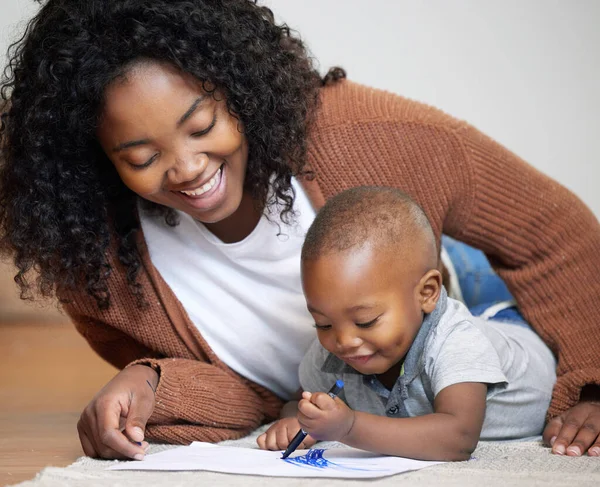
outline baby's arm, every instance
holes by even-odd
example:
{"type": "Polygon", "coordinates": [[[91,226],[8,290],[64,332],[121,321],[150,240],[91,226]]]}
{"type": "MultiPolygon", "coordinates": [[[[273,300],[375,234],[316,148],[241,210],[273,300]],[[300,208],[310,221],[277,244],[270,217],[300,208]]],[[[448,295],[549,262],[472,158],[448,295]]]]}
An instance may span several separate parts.
{"type": "Polygon", "coordinates": [[[357,448],[380,453],[426,460],[436,460],[457,461],[469,459],[478,442],[485,415],[487,385],[482,383],[459,383],[444,388],[434,399],[434,413],[412,418],[391,418],[351,410],[339,399],[334,400],[323,393],[304,393],[303,399],[299,404],[299,422],[303,429],[319,440],[336,440],[357,448]]]}

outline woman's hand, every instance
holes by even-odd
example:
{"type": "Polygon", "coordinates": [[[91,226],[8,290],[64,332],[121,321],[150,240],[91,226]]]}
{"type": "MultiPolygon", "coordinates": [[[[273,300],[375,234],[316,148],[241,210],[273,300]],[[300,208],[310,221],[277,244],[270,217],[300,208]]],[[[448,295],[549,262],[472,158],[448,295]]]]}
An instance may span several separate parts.
{"type": "Polygon", "coordinates": [[[552,452],[559,455],[578,456],[587,453],[591,456],[600,456],[600,386],[587,386],[582,390],[581,402],[552,419],[546,426],[543,433],[544,442],[552,447],[552,452]]]}
{"type": "Polygon", "coordinates": [[[334,398],[323,392],[309,393],[311,392],[303,392],[302,399],[299,403],[298,408],[299,409],[298,418],[300,426],[317,440],[342,441],[345,436],[350,432],[354,423],[354,411],[347,406],[343,401],[338,398],[334,398]]]}
{"type": "MultiPolygon", "coordinates": [[[[275,423],[264,433],[257,438],[257,444],[261,449],[270,450],[285,450],[294,437],[300,429],[299,423],[296,417],[288,417],[279,420],[275,423]]],[[[309,448],[317,442],[311,436],[307,435],[303,441],[297,448],[301,449],[309,448]]]]}
{"type": "Polygon", "coordinates": [[[123,370],[102,388],[85,408],[79,420],[77,427],[82,447],[86,456],[112,459],[129,458],[139,460],[143,459],[148,444],[144,441],[144,434],[145,426],[155,407],[155,392],[158,382],[158,373],[151,368],[143,365],[134,365],[123,370]]]}

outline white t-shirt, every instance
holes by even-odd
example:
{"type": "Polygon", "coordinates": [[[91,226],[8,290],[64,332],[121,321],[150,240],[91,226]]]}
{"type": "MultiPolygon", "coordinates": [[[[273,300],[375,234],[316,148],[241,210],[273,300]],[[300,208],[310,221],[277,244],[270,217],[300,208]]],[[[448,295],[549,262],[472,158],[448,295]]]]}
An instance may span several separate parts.
{"type": "Polygon", "coordinates": [[[307,310],[300,279],[300,254],[305,235],[315,216],[315,212],[301,186],[293,178],[292,183],[296,193],[294,208],[296,216],[291,226],[280,221],[278,208],[270,211],[270,220],[263,215],[253,232],[242,241],[230,244],[224,243],[206,229],[204,225],[183,212],[179,212],[180,225],[169,228],[162,217],[152,216],[140,209],[140,219],[152,262],[182,304],[190,318],[217,356],[238,373],[288,399],[299,388],[298,369],[302,357],[315,337],[314,322],[307,310]]]}

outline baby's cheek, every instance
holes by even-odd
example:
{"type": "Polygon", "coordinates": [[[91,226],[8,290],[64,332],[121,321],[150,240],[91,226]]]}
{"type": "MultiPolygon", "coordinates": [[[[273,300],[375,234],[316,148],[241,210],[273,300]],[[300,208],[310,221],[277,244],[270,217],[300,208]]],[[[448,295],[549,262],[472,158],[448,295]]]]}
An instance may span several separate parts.
{"type": "Polygon", "coordinates": [[[335,345],[334,340],[330,337],[331,333],[327,334],[328,333],[320,332],[322,333],[318,333],[318,338],[323,348],[329,352],[335,355],[336,355],[335,350],[336,349],[335,345]]]}

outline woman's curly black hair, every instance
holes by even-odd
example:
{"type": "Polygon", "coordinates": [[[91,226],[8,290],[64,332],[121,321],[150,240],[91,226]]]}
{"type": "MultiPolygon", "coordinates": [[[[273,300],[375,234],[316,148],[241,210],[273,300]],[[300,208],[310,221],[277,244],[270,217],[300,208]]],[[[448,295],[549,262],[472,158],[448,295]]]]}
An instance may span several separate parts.
{"type": "MultiPolygon", "coordinates": [[[[249,0],[49,0],[30,22],[22,38],[9,48],[10,63],[6,69],[0,92],[7,105],[0,128],[2,163],[0,170],[0,249],[13,255],[19,272],[15,277],[23,298],[32,296],[28,271],[38,272],[37,287],[43,296],[62,295],[62,291],[85,288],[103,310],[110,304],[107,280],[112,270],[106,256],[109,245],[117,245],[119,260],[125,266],[130,289],[143,305],[142,291],[136,279],[141,263],[135,239],[139,226],[136,210],[137,196],[127,189],[95,139],[105,88],[137,60],[146,59],[169,63],[224,92],[230,112],[241,119],[250,146],[246,184],[258,203],[283,203],[282,219],[289,216],[293,201],[291,175],[303,173],[308,129],[317,105],[320,86],[345,75],[338,67],[321,80],[302,42],[284,25],[277,25],[270,10],[249,0]],[[266,202],[270,187],[276,199],[266,202]]],[[[178,223],[173,210],[158,207],[169,225],[178,223]]]]}

